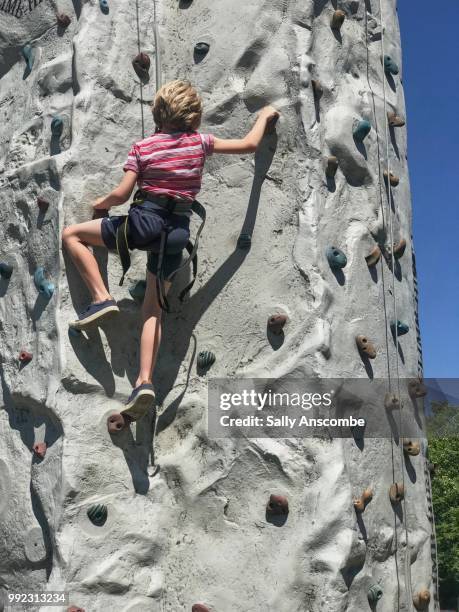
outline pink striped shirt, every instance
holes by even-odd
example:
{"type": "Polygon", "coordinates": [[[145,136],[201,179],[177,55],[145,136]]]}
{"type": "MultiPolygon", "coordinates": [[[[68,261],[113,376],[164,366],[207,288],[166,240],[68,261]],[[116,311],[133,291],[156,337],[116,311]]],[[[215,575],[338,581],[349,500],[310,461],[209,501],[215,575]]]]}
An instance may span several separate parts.
{"type": "Polygon", "coordinates": [[[169,195],[179,200],[193,201],[200,190],[205,159],[213,153],[214,143],[214,136],[210,134],[201,134],[197,132],[182,132],[168,133],[158,132],[149,137],[134,144],[129,152],[127,161],[123,167],[124,171],[131,170],[138,174],[137,184],[139,188],[157,195],[162,194],[169,195]]]}

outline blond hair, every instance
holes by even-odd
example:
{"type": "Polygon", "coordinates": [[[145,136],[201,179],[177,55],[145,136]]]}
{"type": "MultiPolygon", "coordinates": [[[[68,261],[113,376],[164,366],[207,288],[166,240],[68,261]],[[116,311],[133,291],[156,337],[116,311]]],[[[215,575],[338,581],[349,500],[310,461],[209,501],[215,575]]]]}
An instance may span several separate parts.
{"type": "Polygon", "coordinates": [[[201,122],[202,112],[202,101],[196,90],[189,81],[183,80],[175,80],[163,85],[157,92],[152,104],[152,110],[155,123],[158,129],[176,129],[179,131],[196,131],[201,122]]]}

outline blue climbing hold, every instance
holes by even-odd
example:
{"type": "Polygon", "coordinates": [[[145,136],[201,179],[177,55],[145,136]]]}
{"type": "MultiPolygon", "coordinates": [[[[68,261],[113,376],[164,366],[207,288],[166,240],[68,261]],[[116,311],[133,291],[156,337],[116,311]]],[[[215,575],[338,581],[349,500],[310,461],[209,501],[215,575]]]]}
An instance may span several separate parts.
{"type": "Polygon", "coordinates": [[[216,357],[214,353],[210,351],[201,351],[198,355],[197,362],[197,366],[202,369],[206,369],[211,367],[215,362],[216,361],[216,357]]]}
{"type": "Polygon", "coordinates": [[[68,330],[68,332],[69,336],[74,337],[79,337],[82,333],[83,332],[79,329],[70,326],[68,330]]]}
{"type": "Polygon", "coordinates": [[[32,70],[34,61],[34,54],[33,49],[30,44],[26,44],[22,49],[22,54],[26,63],[28,71],[30,72],[32,70]]]}
{"type": "Polygon", "coordinates": [[[398,66],[393,60],[390,56],[386,55],[384,57],[384,68],[385,72],[389,74],[396,75],[400,72],[398,66]]]}
{"type": "Polygon", "coordinates": [[[55,288],[54,284],[46,280],[44,274],[44,270],[42,267],[38,267],[34,274],[34,283],[40,294],[44,295],[48,300],[52,297],[55,288]]]}
{"type": "Polygon", "coordinates": [[[138,281],[129,287],[129,292],[132,298],[136,300],[142,301],[144,298],[146,290],[146,282],[145,280],[142,280],[138,281]]]}
{"type": "Polygon", "coordinates": [[[11,277],[13,270],[13,266],[10,264],[3,262],[1,263],[0,264],[0,274],[3,278],[7,279],[11,278],[11,277]]]}
{"type": "Polygon", "coordinates": [[[409,331],[409,326],[401,321],[397,320],[396,322],[392,321],[390,325],[391,331],[394,337],[396,336],[394,335],[401,336],[407,334],[409,331]]]}
{"type": "Polygon", "coordinates": [[[353,130],[353,135],[354,139],[358,142],[362,142],[364,140],[371,130],[371,125],[369,121],[365,120],[360,120],[355,126],[353,130]]]}
{"type": "Polygon", "coordinates": [[[59,137],[61,136],[63,132],[64,124],[63,119],[59,116],[56,115],[52,120],[51,123],[51,131],[53,136],[55,137],[59,137]]]}
{"type": "Polygon", "coordinates": [[[195,54],[199,56],[199,57],[203,57],[209,52],[210,46],[208,43],[203,42],[199,42],[195,44],[194,50],[195,54]]]}
{"type": "Polygon", "coordinates": [[[106,505],[100,504],[96,504],[89,507],[87,511],[87,515],[93,524],[100,526],[104,525],[107,519],[108,514],[108,510],[106,505]]]}
{"type": "Polygon", "coordinates": [[[101,11],[105,14],[107,14],[109,11],[109,4],[108,0],[100,0],[99,2],[101,11]]]}
{"type": "Polygon", "coordinates": [[[342,251],[336,247],[332,246],[326,249],[326,256],[330,266],[333,269],[339,269],[344,268],[347,264],[347,258],[343,251],[342,251]]]}

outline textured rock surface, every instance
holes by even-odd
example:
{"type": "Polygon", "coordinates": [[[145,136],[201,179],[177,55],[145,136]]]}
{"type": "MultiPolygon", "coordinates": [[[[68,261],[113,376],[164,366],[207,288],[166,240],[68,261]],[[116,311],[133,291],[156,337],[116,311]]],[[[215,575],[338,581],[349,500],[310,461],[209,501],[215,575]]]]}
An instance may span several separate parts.
{"type": "MultiPolygon", "coordinates": [[[[211,157],[200,199],[207,205],[209,220],[201,243],[199,277],[192,296],[179,315],[167,316],[155,381],[160,405],[154,441],[152,418],[147,418],[112,442],[105,428],[107,414],[120,407],[135,377],[138,357],[139,312],[126,287],[143,278],[145,254],[137,253],[124,288],[119,288],[120,264],[110,255],[107,280],[122,309],[121,318],[85,335],[68,337],[67,322],[88,298],[68,261],[66,274],[59,236],[62,226],[88,218],[90,201],[115,186],[130,143],[154,129],[147,104],[155,92],[154,3],[138,0],[140,48],[152,58],[149,82],[141,86],[131,64],[138,51],[135,2],[110,1],[106,15],[97,2],[45,1],[19,18],[0,11],[0,259],[15,264],[11,280],[0,280],[0,321],[2,405],[0,412],[0,590],[53,589],[70,591],[70,602],[92,612],[120,609],[126,612],[185,611],[201,601],[213,612],[369,610],[367,592],[373,584],[383,588],[378,611],[412,610],[411,595],[427,587],[434,593],[424,453],[405,461],[390,440],[368,440],[360,447],[352,440],[210,440],[206,432],[206,377],[211,376],[281,377],[285,376],[378,377],[396,376],[396,350],[388,331],[391,318],[406,321],[412,331],[401,339],[400,376],[416,376],[421,365],[416,336],[416,287],[412,263],[410,199],[404,128],[389,132],[390,168],[401,180],[390,206],[381,173],[387,168],[385,110],[405,113],[400,75],[385,77],[382,62],[380,6],[377,0],[339,2],[347,17],[340,31],[329,28],[335,4],[324,0],[211,3],[167,0],[156,4],[163,81],[187,76],[201,89],[206,109],[202,129],[223,137],[237,137],[247,130],[261,104],[272,103],[282,111],[276,133],[267,136],[255,156],[211,157]],[[392,277],[384,257],[370,273],[364,258],[379,243],[390,247],[389,214],[392,218],[394,242],[406,237],[409,244],[392,277]],[[282,527],[268,521],[264,512],[271,493],[287,496],[290,512],[282,527]],[[266,322],[275,311],[288,315],[285,336],[275,344],[267,341],[266,322]],[[356,334],[367,334],[379,351],[371,366],[362,362],[355,344],[356,334]],[[57,289],[49,301],[37,294],[32,275],[40,265],[57,289]],[[331,244],[346,252],[348,264],[341,274],[330,269],[324,253],[331,244]],[[405,479],[407,503],[394,511],[387,495],[391,484],[405,479]],[[196,355],[201,350],[213,351],[218,358],[207,375],[196,373],[196,355]],[[369,486],[374,498],[358,518],[351,503],[369,486]],[[100,527],[89,521],[87,510],[98,503],[107,507],[107,519],[100,527]],[[373,127],[362,145],[353,141],[353,126],[365,118],[373,127]],[[35,62],[29,75],[20,49],[30,42],[35,62]],[[334,179],[324,175],[328,156],[334,155],[340,164],[334,179]],[[251,250],[235,249],[240,232],[252,234],[251,250]],[[64,119],[61,138],[51,136],[51,121],[56,115],[64,119]],[[196,42],[207,42],[211,48],[202,60],[193,53],[196,42]],[[72,17],[66,30],[56,26],[56,10],[72,17]],[[34,360],[20,368],[17,357],[20,350],[31,351],[34,360]],[[319,79],[324,93],[315,102],[310,79],[319,79]],[[48,444],[44,459],[32,455],[35,442],[48,444]],[[37,206],[37,196],[49,202],[47,210],[37,206]],[[397,314],[393,310],[393,284],[396,288],[397,314]]],[[[402,66],[395,0],[382,0],[385,53],[402,66]]]]}

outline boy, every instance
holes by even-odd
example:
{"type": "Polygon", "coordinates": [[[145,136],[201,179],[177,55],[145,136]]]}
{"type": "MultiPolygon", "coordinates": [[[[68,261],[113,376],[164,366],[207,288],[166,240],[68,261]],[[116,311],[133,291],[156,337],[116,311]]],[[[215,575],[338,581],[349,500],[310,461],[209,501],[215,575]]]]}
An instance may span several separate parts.
{"type": "MultiPolygon", "coordinates": [[[[279,114],[273,107],[267,106],[261,110],[253,127],[243,139],[219,139],[210,134],[200,134],[197,130],[200,126],[202,114],[202,101],[194,87],[188,81],[176,80],[162,86],[155,95],[152,108],[156,129],[155,134],[132,145],[124,168],[125,173],[121,182],[111,193],[96,200],[93,205],[94,211],[105,211],[127,202],[136,184],[146,199],[141,204],[131,207],[129,214],[129,247],[145,249],[157,240],[166,224],[173,229],[178,247],[177,255],[165,255],[163,264],[167,275],[180,266],[181,251],[188,241],[191,205],[201,187],[201,180],[206,157],[214,153],[240,154],[254,152],[262,139],[268,122],[276,120],[279,114]],[[172,202],[181,202],[182,214],[171,213],[166,206],[172,202]]],[[[124,217],[108,217],[66,227],[63,232],[63,243],[87,286],[93,301],[72,325],[80,329],[112,312],[119,312],[118,306],[105,286],[96,261],[89,246],[103,246],[111,250],[117,247],[117,230],[124,217]]],[[[157,255],[150,252],[148,257],[146,291],[142,309],[143,324],[140,343],[140,369],[134,388],[123,412],[134,419],[140,417],[152,402],[154,397],[152,375],[161,338],[161,311],[156,285],[157,255]]],[[[171,283],[166,282],[163,290],[167,293],[171,283]]]]}

